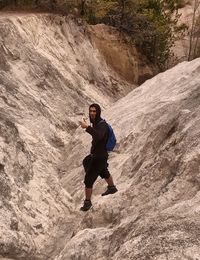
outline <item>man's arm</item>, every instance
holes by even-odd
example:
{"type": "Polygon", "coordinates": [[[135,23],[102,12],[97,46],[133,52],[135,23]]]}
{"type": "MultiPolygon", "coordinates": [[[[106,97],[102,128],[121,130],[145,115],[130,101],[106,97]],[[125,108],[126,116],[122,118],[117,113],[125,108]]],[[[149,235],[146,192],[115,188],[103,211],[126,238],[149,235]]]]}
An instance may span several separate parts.
{"type": "Polygon", "coordinates": [[[82,128],[87,130],[85,131],[87,132],[92,136],[95,141],[99,141],[99,140],[103,139],[107,131],[107,127],[106,123],[103,122],[98,124],[96,128],[95,129],[88,125],[85,119],[83,117],[83,119],[80,123],[82,128]]]}
{"type": "Polygon", "coordinates": [[[99,123],[95,129],[90,126],[89,125],[86,129],[86,133],[87,132],[92,136],[95,141],[97,141],[101,140],[105,137],[107,130],[107,128],[106,123],[99,123]]]}

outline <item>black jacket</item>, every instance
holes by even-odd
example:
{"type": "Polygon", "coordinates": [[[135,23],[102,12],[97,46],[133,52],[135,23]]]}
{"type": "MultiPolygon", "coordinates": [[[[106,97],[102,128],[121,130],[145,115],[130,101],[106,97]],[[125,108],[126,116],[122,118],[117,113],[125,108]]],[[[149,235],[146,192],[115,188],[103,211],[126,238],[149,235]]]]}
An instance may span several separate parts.
{"type": "Polygon", "coordinates": [[[88,132],[92,137],[92,141],[91,154],[95,157],[107,157],[108,155],[107,148],[106,150],[106,145],[108,137],[108,127],[106,122],[102,120],[92,127],[90,126],[87,127],[86,132],[88,132]]]}

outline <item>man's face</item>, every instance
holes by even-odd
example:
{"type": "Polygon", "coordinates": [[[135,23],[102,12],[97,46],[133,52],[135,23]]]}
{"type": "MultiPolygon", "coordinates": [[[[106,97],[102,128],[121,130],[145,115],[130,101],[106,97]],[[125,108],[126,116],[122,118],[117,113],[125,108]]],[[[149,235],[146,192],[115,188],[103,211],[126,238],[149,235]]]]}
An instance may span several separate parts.
{"type": "Polygon", "coordinates": [[[96,108],[94,107],[90,107],[89,110],[89,115],[93,122],[95,120],[97,112],[96,113],[96,108]]]}

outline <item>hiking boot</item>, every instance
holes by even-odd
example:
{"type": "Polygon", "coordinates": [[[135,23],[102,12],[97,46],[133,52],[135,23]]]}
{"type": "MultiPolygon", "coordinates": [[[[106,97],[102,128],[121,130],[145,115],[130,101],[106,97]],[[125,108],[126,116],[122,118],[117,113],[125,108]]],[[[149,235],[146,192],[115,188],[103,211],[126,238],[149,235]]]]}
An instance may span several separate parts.
{"type": "Polygon", "coordinates": [[[91,208],[92,204],[90,200],[84,200],[84,204],[83,205],[80,209],[82,211],[87,211],[91,208]]]}
{"type": "Polygon", "coordinates": [[[107,190],[103,193],[100,195],[105,196],[111,194],[113,194],[117,192],[118,191],[116,187],[114,185],[112,186],[107,186],[107,190]]]}

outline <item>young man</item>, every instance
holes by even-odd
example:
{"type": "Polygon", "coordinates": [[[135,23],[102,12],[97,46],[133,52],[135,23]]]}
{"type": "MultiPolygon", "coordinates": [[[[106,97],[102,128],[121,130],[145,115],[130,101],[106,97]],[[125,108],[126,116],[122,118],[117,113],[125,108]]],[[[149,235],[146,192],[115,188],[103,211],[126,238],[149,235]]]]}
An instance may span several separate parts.
{"type": "Polygon", "coordinates": [[[108,137],[108,128],[107,124],[101,117],[101,107],[97,104],[92,104],[89,108],[89,114],[90,122],[92,126],[88,125],[84,119],[81,123],[81,127],[87,131],[92,137],[92,144],[90,154],[83,159],[83,164],[85,171],[85,177],[84,181],[85,185],[85,198],[84,203],[80,210],[85,211],[89,210],[92,206],[91,199],[93,185],[98,177],[104,178],[108,185],[107,190],[101,195],[103,196],[113,194],[118,191],[113,182],[112,176],[110,174],[107,168],[108,166],[107,159],[108,161],[108,153],[106,149],[106,145],[108,137]]]}

